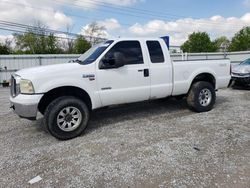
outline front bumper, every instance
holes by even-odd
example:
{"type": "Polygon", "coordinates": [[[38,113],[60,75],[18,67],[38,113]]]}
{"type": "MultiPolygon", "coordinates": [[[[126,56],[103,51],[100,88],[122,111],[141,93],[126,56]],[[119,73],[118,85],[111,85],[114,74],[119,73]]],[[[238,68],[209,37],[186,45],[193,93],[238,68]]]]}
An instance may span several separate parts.
{"type": "Polygon", "coordinates": [[[250,76],[240,77],[232,76],[232,80],[237,83],[241,84],[246,85],[250,84],[250,76]]]}
{"type": "Polygon", "coordinates": [[[19,94],[19,95],[13,98],[14,97],[10,97],[11,108],[13,109],[16,114],[22,118],[25,118],[31,120],[36,120],[38,110],[38,106],[39,102],[41,99],[43,95],[39,94],[40,95],[27,95],[19,94]]]}

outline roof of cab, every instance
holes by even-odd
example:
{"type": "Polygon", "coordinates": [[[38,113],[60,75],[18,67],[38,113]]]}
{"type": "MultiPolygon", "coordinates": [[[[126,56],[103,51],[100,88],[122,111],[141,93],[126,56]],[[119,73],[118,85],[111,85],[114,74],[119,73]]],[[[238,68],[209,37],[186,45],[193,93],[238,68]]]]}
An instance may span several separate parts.
{"type": "Polygon", "coordinates": [[[113,38],[108,40],[112,40],[117,41],[132,40],[144,41],[149,40],[163,40],[163,39],[159,37],[160,38],[154,37],[149,38],[149,37],[146,38],[142,37],[144,38],[140,37],[131,37],[127,38],[129,37],[124,38],[126,37],[122,37],[120,38],[113,38]]]}

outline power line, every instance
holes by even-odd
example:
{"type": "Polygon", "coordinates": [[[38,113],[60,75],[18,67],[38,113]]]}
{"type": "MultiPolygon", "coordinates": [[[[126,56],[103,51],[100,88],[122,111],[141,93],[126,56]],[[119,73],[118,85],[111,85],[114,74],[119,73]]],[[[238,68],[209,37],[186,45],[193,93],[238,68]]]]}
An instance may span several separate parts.
{"type": "MultiPolygon", "coordinates": [[[[102,11],[110,13],[119,14],[121,13],[116,11],[117,10],[121,9],[123,10],[122,14],[124,14],[127,16],[137,17],[145,19],[145,16],[143,17],[136,15],[132,15],[127,13],[130,9],[134,10],[134,13],[138,14],[143,14],[147,16],[148,18],[152,18],[154,19],[156,18],[163,19],[163,21],[173,21],[173,19],[171,19],[171,17],[177,19],[183,19],[188,18],[187,16],[172,14],[165,13],[161,13],[161,15],[157,14],[153,14],[147,13],[152,11],[144,9],[139,9],[128,7],[124,7],[117,5],[116,6],[109,3],[106,3],[94,0],[91,0],[91,2],[84,2],[82,3],[88,4],[97,5],[111,9],[110,8],[113,10],[102,10],[102,11]],[[144,11],[143,13],[137,11],[144,11]],[[120,8],[118,9],[117,6],[123,8],[120,8]],[[163,16],[166,15],[168,16],[163,16]]],[[[196,19],[196,22],[206,25],[215,25],[218,27],[223,27],[223,25],[227,25],[228,24],[214,23],[212,21],[208,21],[202,20],[199,18],[193,18],[191,19],[196,19]]],[[[86,8],[86,7],[78,5],[72,4],[68,4],[67,2],[58,0],[54,0],[54,1],[59,2],[61,2],[60,5],[62,5],[66,4],[72,7],[81,8],[86,8]]],[[[234,24],[235,28],[238,26],[238,27],[242,27],[242,25],[240,25],[234,24]]],[[[83,1],[78,0],[81,2],[83,1]]]]}
{"type": "MultiPolygon", "coordinates": [[[[18,6],[24,7],[28,7],[33,9],[42,10],[48,12],[54,13],[56,12],[50,9],[43,8],[29,5],[25,5],[21,3],[11,2],[1,2],[3,3],[12,4],[18,6]]],[[[62,12],[67,16],[75,17],[88,20],[96,21],[96,18],[103,19],[103,17],[99,17],[93,18],[87,16],[83,16],[78,14],[74,14],[66,12],[62,12]]],[[[121,23],[122,25],[127,26],[131,26],[131,24],[125,23],[121,23]]]]}
{"type": "MultiPolygon", "coordinates": [[[[25,31],[25,33],[30,33],[30,32],[34,34],[40,34],[45,35],[42,33],[57,34],[65,34],[66,36],[70,36],[77,37],[82,36],[86,38],[93,38],[103,40],[105,40],[105,38],[89,36],[87,35],[82,35],[74,33],[61,31],[57,30],[55,30],[44,28],[33,26],[17,23],[0,20],[0,27],[1,25],[3,30],[3,26],[6,29],[15,31],[19,32],[23,32],[24,31],[19,29],[24,29],[25,31]]],[[[72,38],[66,37],[60,37],[56,36],[57,38],[70,39],[72,38]]],[[[45,36],[49,36],[48,34],[45,36]]]]}
{"type": "MultiPolygon", "coordinates": [[[[198,20],[194,20],[199,23],[198,24],[215,26],[220,27],[224,27],[227,25],[228,27],[228,24],[225,23],[225,24],[212,23],[211,21],[198,20]]],[[[46,9],[44,8],[31,6],[18,3],[16,3],[12,2],[12,4],[28,7],[34,8],[35,9],[39,9],[51,12],[55,12],[50,9],[46,9]]],[[[63,5],[67,4],[69,6],[77,8],[86,8],[86,7],[78,5],[73,4],[69,4],[64,1],[54,0],[54,2],[61,2],[58,4],[63,5]]],[[[65,15],[74,17],[78,17],[84,19],[92,19],[89,17],[73,14],[67,13],[64,13],[65,15]]],[[[239,25],[233,24],[235,25],[230,27],[232,28],[236,28],[238,29],[243,27],[243,25],[239,25]]],[[[131,26],[131,24],[121,22],[120,25],[129,26],[131,26]]],[[[137,17],[137,16],[138,15],[132,15],[125,13],[123,14],[126,16],[128,16],[137,17]]],[[[162,21],[173,21],[169,19],[166,19],[166,17],[162,17],[162,16],[160,17],[164,20],[162,21]]],[[[115,12],[108,10],[109,13],[120,14],[119,12],[115,12]]],[[[158,31],[158,29],[148,28],[147,29],[154,31],[158,31]]],[[[84,2],[88,4],[93,4],[93,2],[84,2]]],[[[108,11],[106,10],[101,10],[106,12],[108,11]]],[[[178,17],[181,18],[183,18],[183,16],[178,17]]],[[[3,2],[6,3],[11,3],[9,2],[3,2]]],[[[146,19],[145,18],[145,17],[141,17],[142,18],[146,19]]],[[[92,0],[96,2],[98,1],[92,0]]],[[[145,10],[143,9],[143,11],[147,11],[145,10]]],[[[103,19],[103,16],[102,18],[99,19],[103,19]]],[[[141,16],[138,16],[139,18],[141,16]]],[[[113,8],[115,7],[110,7],[113,8]]],[[[107,4],[106,2],[105,4],[107,4]]],[[[96,5],[98,5],[97,3],[96,5]]],[[[177,16],[176,14],[175,16],[177,16]]],[[[99,4],[100,6],[100,3],[99,4]]]]}
{"type": "Polygon", "coordinates": [[[78,34],[67,32],[56,30],[55,30],[44,28],[33,26],[17,23],[11,22],[0,20],[0,25],[8,26],[12,27],[23,28],[27,30],[38,32],[42,32],[53,33],[63,34],[73,36],[79,36],[78,34]]]}
{"type": "MultiPolygon", "coordinates": [[[[150,13],[159,15],[158,14],[166,15],[174,17],[186,17],[188,16],[183,16],[170,13],[163,12],[159,11],[154,11],[146,9],[142,9],[131,7],[125,7],[117,4],[116,6],[117,8],[117,6],[122,8],[124,9],[137,11],[145,13],[150,13]]],[[[114,8],[114,5],[110,3],[102,2],[95,0],[90,0],[93,2],[104,4],[113,6],[114,8]]]]}
{"type": "MultiPolygon", "coordinates": [[[[26,5],[19,3],[8,2],[8,3],[13,4],[18,6],[22,6],[23,8],[23,6],[28,7],[35,9],[42,10],[49,12],[54,12],[54,11],[50,9],[46,9],[44,8],[38,7],[27,5],[26,5]]],[[[65,15],[79,18],[89,20],[91,20],[91,19],[92,18],[80,15],[67,13],[64,13],[65,15]]],[[[123,22],[119,23],[123,26],[131,26],[131,24],[125,23],[121,23],[123,22]]],[[[154,31],[158,31],[158,29],[155,29],[151,28],[150,30],[154,31]]],[[[100,19],[104,19],[102,18],[104,17],[100,18],[100,19]]],[[[92,20],[92,21],[96,21],[94,20],[92,20]]]]}
{"type": "MultiPolygon", "coordinates": [[[[10,31],[13,32],[25,34],[29,34],[31,33],[27,31],[23,31],[15,29],[8,28],[2,27],[0,27],[0,30],[10,31]]],[[[74,38],[70,38],[57,36],[54,35],[55,38],[63,39],[67,39],[76,40],[74,38]]],[[[51,36],[49,35],[36,33],[32,33],[32,34],[40,36],[51,36]]]]}
{"type": "MultiPolygon", "coordinates": [[[[14,29],[3,27],[0,26],[0,30],[10,31],[12,32],[26,34],[30,34],[30,32],[26,31],[25,31],[14,29]]],[[[53,37],[60,39],[65,39],[76,40],[76,38],[62,37],[53,35],[53,37]]],[[[32,33],[33,34],[39,36],[47,36],[45,37],[52,36],[47,34],[32,33]]],[[[103,38],[92,37],[92,38],[96,38],[102,40],[107,40],[103,38]]],[[[179,46],[169,46],[172,48],[177,48],[181,46],[179,46]]]]}
{"type": "MultiPolygon", "coordinates": [[[[111,4],[95,1],[84,2],[82,3],[96,6],[101,6],[103,12],[106,12],[116,14],[120,14],[132,17],[143,18],[141,19],[150,18],[152,19],[157,18],[166,19],[166,18],[167,16],[156,14],[155,14],[148,12],[142,12],[128,9],[128,7],[122,7],[122,9],[119,5],[118,7],[111,4]],[[103,9],[106,8],[107,10],[103,9]]],[[[73,7],[80,8],[86,8],[86,7],[78,5],[72,4],[66,3],[68,2],[58,0],[54,0],[54,2],[56,2],[61,5],[64,4],[66,4],[73,7]]],[[[169,15],[171,14],[166,14],[169,18],[168,17],[167,20],[171,20],[170,18],[176,18],[178,16],[169,15]]]]}
{"type": "MultiPolygon", "coordinates": [[[[19,3],[8,2],[4,2],[4,3],[8,3],[13,4],[24,7],[30,7],[34,9],[38,9],[54,13],[56,11],[52,11],[54,10],[39,7],[29,6],[31,5],[26,5],[19,3]]],[[[54,30],[50,29],[48,29],[46,30],[52,33],[63,34],[70,36],[79,36],[79,34],[71,33],[63,31],[54,30]]],[[[78,17],[82,19],[85,19],[90,20],[90,17],[83,16],[81,15],[66,13],[64,13],[65,15],[74,17],[78,17]]],[[[212,26],[216,25],[216,27],[224,28],[225,26],[221,25],[223,24],[218,25],[217,23],[205,23],[198,20],[194,20],[200,24],[208,25],[210,24],[212,26]]],[[[238,25],[231,26],[229,24],[225,24],[226,26],[230,26],[231,28],[239,29],[243,27],[244,25],[238,25]]],[[[159,29],[149,28],[146,25],[146,29],[149,31],[156,32],[154,31],[159,31],[159,29]]],[[[131,24],[125,23],[121,23],[119,24],[123,26],[127,26],[131,27],[131,24]]],[[[67,4],[70,6],[81,8],[85,8],[83,6],[79,6],[70,4],[71,5],[67,4]]],[[[31,27],[34,29],[34,26],[29,26],[22,24],[23,26],[28,28],[31,27]]],[[[145,26],[144,27],[142,24],[141,29],[144,29],[145,26]]],[[[53,0],[58,2],[60,0],[53,0]]],[[[104,38],[100,38],[100,39],[105,40],[104,38]]],[[[92,0],[95,2],[98,2],[94,0],[92,0]]],[[[87,36],[85,37],[89,37],[91,36],[87,36]]],[[[115,13],[118,14],[120,13],[115,13]]],[[[19,25],[21,28],[20,24],[19,25]]],[[[14,27],[13,24],[12,26],[14,27]]],[[[105,4],[107,4],[106,2],[105,4]]],[[[144,9],[143,11],[145,11],[144,9]]],[[[9,22],[8,24],[10,24],[9,22]]],[[[15,24],[17,24],[16,22],[15,24]]],[[[188,24],[187,22],[186,24],[188,24]]],[[[92,38],[94,38],[93,36],[92,38]]]]}

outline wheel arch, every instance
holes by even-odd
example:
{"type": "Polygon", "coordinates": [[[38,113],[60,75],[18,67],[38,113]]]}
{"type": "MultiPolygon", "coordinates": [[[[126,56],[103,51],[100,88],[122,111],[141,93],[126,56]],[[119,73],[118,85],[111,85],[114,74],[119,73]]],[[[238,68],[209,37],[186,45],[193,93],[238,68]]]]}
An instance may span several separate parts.
{"type": "Polygon", "coordinates": [[[72,96],[77,98],[85,102],[90,111],[91,109],[92,111],[92,103],[90,95],[84,90],[78,87],[72,86],[61,86],[63,87],[58,87],[50,90],[44,94],[44,95],[41,99],[38,105],[38,110],[43,114],[50,103],[57,98],[63,96],[72,96]]]}
{"type": "Polygon", "coordinates": [[[216,80],[215,76],[211,73],[207,72],[203,73],[201,73],[196,75],[193,79],[190,85],[189,91],[190,90],[193,84],[200,81],[205,81],[211,83],[216,90],[216,80]]]}

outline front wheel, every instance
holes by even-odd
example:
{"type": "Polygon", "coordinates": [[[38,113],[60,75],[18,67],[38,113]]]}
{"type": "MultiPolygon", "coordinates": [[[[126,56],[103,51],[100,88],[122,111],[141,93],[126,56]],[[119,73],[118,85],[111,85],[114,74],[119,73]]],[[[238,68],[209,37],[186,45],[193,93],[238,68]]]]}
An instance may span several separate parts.
{"type": "Polygon", "coordinates": [[[200,81],[193,84],[188,94],[187,101],[187,103],[191,110],[198,112],[206,112],[211,110],[215,104],[216,96],[215,90],[212,84],[208,82],[202,81],[200,81]]]}
{"type": "Polygon", "coordinates": [[[45,112],[45,121],[48,131],[55,137],[61,140],[66,140],[74,138],[80,135],[84,131],[87,126],[89,119],[89,110],[85,103],[82,101],[74,97],[70,97],[69,96],[65,97],[61,97],[53,101],[47,108],[45,112]]]}

